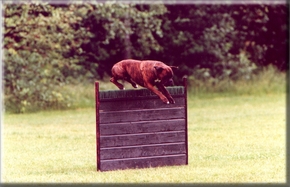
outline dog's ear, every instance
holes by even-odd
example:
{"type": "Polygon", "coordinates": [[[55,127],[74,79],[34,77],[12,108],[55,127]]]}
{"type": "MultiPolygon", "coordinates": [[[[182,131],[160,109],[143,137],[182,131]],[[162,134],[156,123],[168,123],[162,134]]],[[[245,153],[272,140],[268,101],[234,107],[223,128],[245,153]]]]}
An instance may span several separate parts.
{"type": "Polygon", "coordinates": [[[154,70],[155,69],[157,73],[161,73],[163,69],[162,67],[158,66],[154,66],[154,70]]]}

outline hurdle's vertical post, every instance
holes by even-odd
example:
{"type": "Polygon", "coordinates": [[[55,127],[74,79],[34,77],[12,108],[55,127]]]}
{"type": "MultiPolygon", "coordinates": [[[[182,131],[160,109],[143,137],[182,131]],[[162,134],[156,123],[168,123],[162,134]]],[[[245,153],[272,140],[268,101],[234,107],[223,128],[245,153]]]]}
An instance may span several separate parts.
{"type": "Polygon", "coordinates": [[[100,127],[99,110],[99,104],[100,106],[99,97],[99,82],[96,81],[95,84],[95,98],[96,104],[95,102],[96,107],[95,105],[96,111],[96,157],[97,167],[97,171],[101,170],[100,169],[100,127]]]}
{"type": "Polygon", "coordinates": [[[185,107],[184,106],[185,112],[185,135],[186,151],[186,165],[188,165],[188,121],[187,106],[187,79],[185,76],[183,79],[184,91],[185,107]]]}

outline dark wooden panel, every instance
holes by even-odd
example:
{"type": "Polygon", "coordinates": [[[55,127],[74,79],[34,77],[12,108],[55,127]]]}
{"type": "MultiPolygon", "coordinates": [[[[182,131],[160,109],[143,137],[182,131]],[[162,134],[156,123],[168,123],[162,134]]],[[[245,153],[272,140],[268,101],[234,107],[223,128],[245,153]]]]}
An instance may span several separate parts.
{"type": "Polygon", "coordinates": [[[125,102],[124,100],[110,101],[111,100],[101,102],[99,111],[108,111],[127,110],[145,109],[160,108],[166,108],[181,107],[185,107],[185,98],[180,96],[176,97],[173,96],[174,100],[175,100],[175,104],[164,104],[159,98],[139,99],[127,99],[125,102]]]}
{"type": "Polygon", "coordinates": [[[142,145],[155,144],[166,143],[181,142],[185,141],[185,132],[183,131],[170,131],[168,132],[148,133],[137,134],[117,135],[101,136],[100,139],[100,146],[101,148],[110,147],[125,146],[142,145]]]}
{"type": "Polygon", "coordinates": [[[172,119],[170,120],[164,120],[152,121],[134,122],[118,123],[104,124],[100,124],[100,131],[102,135],[111,135],[124,134],[145,133],[149,133],[167,131],[176,131],[185,130],[185,123],[186,123],[185,119],[172,119]]]}
{"type": "MultiPolygon", "coordinates": [[[[134,100],[152,98],[158,98],[158,96],[151,91],[145,88],[141,88],[143,89],[138,89],[120,90],[114,90],[104,91],[100,91],[99,97],[100,101],[115,100],[128,100],[132,99],[134,100]]],[[[174,96],[183,96],[184,94],[184,87],[182,86],[175,86],[173,87],[168,87],[166,88],[171,95],[174,96]]]]}
{"type": "Polygon", "coordinates": [[[134,110],[117,111],[109,112],[100,112],[100,123],[115,123],[126,122],[147,121],[157,120],[172,119],[184,119],[185,117],[185,111],[183,107],[176,107],[178,108],[154,109],[134,110]]]}
{"type": "Polygon", "coordinates": [[[120,169],[156,167],[161,166],[183,165],[188,164],[187,121],[187,88],[186,79],[184,79],[184,86],[166,87],[177,103],[166,105],[153,93],[147,89],[117,90],[103,91],[99,91],[99,86],[96,82],[96,120],[97,150],[97,170],[106,171],[120,169]]]}
{"type": "Polygon", "coordinates": [[[186,152],[186,147],[185,142],[182,142],[178,143],[172,143],[162,144],[144,145],[132,146],[120,147],[102,148],[101,151],[101,159],[105,160],[112,159],[130,158],[143,157],[155,156],[168,155],[181,154],[185,154],[186,152]]]}
{"type": "Polygon", "coordinates": [[[182,154],[178,155],[170,155],[155,157],[148,157],[140,158],[126,159],[106,160],[102,160],[100,164],[100,167],[101,171],[118,170],[128,169],[139,168],[159,167],[164,166],[184,165],[186,164],[186,156],[185,154],[182,154]]]}

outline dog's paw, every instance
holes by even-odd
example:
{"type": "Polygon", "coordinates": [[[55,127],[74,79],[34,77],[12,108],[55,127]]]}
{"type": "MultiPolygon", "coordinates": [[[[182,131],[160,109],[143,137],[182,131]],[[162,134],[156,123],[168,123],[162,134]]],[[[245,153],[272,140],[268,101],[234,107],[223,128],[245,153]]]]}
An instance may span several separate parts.
{"type": "Polygon", "coordinates": [[[123,85],[118,85],[116,86],[120,89],[118,90],[124,90],[125,89],[123,85]]]}
{"type": "Polygon", "coordinates": [[[161,99],[163,103],[168,104],[170,104],[170,101],[164,96],[165,97],[160,97],[160,99],[161,99]]]}
{"type": "Polygon", "coordinates": [[[171,103],[166,99],[161,100],[164,102],[162,103],[169,104],[171,103]]]}
{"type": "Polygon", "coordinates": [[[173,98],[169,98],[169,100],[171,104],[175,104],[175,102],[173,98]]]}

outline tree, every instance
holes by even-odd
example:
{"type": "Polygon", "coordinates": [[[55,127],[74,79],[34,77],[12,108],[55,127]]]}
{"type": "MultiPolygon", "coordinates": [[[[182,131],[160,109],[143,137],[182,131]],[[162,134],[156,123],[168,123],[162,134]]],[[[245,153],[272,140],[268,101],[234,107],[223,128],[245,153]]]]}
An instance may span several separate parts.
{"type": "MultiPolygon", "coordinates": [[[[279,69],[283,71],[287,70],[287,58],[288,34],[288,28],[287,23],[289,22],[288,13],[288,9],[286,4],[254,4],[256,5],[247,6],[243,5],[235,6],[235,10],[232,12],[232,16],[237,22],[236,28],[239,32],[238,37],[242,41],[238,44],[237,42],[237,47],[249,54],[249,58],[257,64],[257,66],[262,67],[271,64],[275,66],[279,69]]],[[[239,49],[235,49],[236,52],[239,49]]]]}
{"type": "Polygon", "coordinates": [[[287,47],[288,42],[287,37],[287,6],[282,4],[274,5],[259,3],[247,5],[240,4],[218,5],[195,4],[187,5],[165,5],[168,10],[163,17],[162,29],[164,34],[163,38],[156,38],[163,48],[162,53],[155,53],[151,54],[150,58],[157,58],[171,64],[177,65],[181,68],[175,73],[180,77],[186,75],[200,77],[212,77],[216,82],[225,78],[234,80],[238,78],[244,78],[249,79],[251,75],[261,68],[269,64],[272,64],[283,70],[287,69],[286,63],[287,47]]]}
{"type": "Polygon", "coordinates": [[[160,16],[166,12],[166,8],[162,5],[153,5],[141,6],[130,4],[111,3],[99,4],[100,3],[93,5],[81,24],[81,27],[88,28],[93,35],[89,43],[85,43],[81,46],[83,53],[82,52],[83,61],[79,63],[83,65],[87,70],[92,72],[97,77],[102,79],[106,73],[110,75],[110,71],[113,64],[125,58],[133,58],[142,59],[154,51],[161,51],[162,47],[155,39],[154,35],[162,36],[161,24],[162,20],[160,16]]]}
{"type": "Polygon", "coordinates": [[[17,112],[23,112],[29,109],[31,110],[35,107],[47,108],[54,107],[60,108],[69,106],[69,97],[65,95],[59,90],[59,86],[65,85],[69,78],[66,72],[74,72],[80,68],[75,65],[76,59],[66,56],[73,48],[77,48],[80,45],[79,38],[88,38],[88,34],[82,30],[73,30],[73,26],[79,22],[82,18],[73,13],[74,6],[70,5],[66,11],[61,8],[55,8],[48,4],[5,4],[4,8],[4,67],[5,105],[7,110],[11,110],[17,112]]]}
{"type": "Polygon", "coordinates": [[[230,5],[220,4],[191,4],[187,5],[157,4],[129,4],[110,2],[95,2],[79,4],[71,2],[68,4],[56,4],[40,3],[4,4],[4,71],[5,103],[6,109],[21,112],[35,108],[67,107],[71,104],[70,97],[61,90],[61,86],[70,83],[76,83],[104,78],[107,74],[110,75],[113,64],[125,58],[148,59],[160,60],[167,64],[180,67],[175,72],[175,83],[180,84],[184,75],[199,79],[210,79],[214,82],[224,80],[233,80],[241,78],[249,79],[255,72],[267,65],[272,64],[278,67],[282,71],[287,69],[287,63],[286,59],[288,42],[287,37],[288,10],[286,5],[280,4],[253,4],[249,5],[239,4],[230,5]]]}
{"type": "Polygon", "coordinates": [[[148,54],[152,50],[159,50],[160,46],[154,39],[153,32],[161,36],[160,27],[161,20],[157,17],[167,10],[162,6],[150,6],[149,10],[144,11],[137,9],[135,5],[110,3],[52,5],[45,3],[37,3],[33,4],[28,3],[24,4],[4,4],[4,69],[5,103],[6,110],[17,112],[23,112],[37,108],[59,108],[71,106],[70,97],[61,91],[61,86],[77,80],[88,79],[103,78],[105,72],[109,73],[112,64],[126,57],[142,57],[143,53],[148,54]]]}

